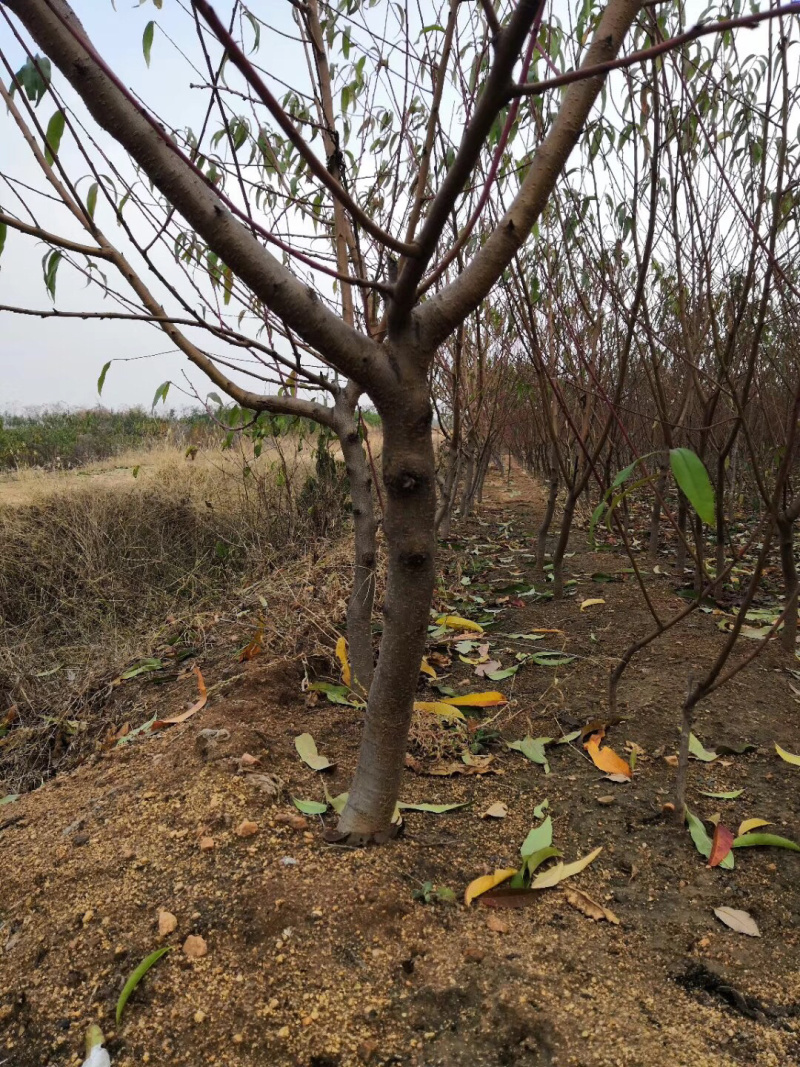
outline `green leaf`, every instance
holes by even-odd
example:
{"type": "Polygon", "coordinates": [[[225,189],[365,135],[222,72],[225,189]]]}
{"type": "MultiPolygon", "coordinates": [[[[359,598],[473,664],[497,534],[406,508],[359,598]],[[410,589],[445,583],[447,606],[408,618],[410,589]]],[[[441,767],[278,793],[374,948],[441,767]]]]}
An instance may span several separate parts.
{"type": "Polygon", "coordinates": [[[551,846],[553,837],[552,820],[548,815],[543,822],[538,826],[532,828],[529,832],[520,848],[520,855],[524,859],[533,854],[551,846]]]}
{"type": "Polygon", "coordinates": [[[143,35],[142,44],[143,54],[148,69],[150,65],[151,51],[154,35],[154,22],[151,20],[146,26],[143,35]]]}
{"type": "Polygon", "coordinates": [[[135,666],[122,673],[120,677],[124,680],[129,680],[146,673],[157,671],[163,669],[164,665],[163,661],[158,658],[147,658],[135,666]]]}
{"type": "Polygon", "coordinates": [[[503,680],[515,674],[522,665],[521,663],[511,667],[491,672],[486,672],[484,676],[485,677],[490,680],[496,681],[503,680]]]}
{"type": "Polygon", "coordinates": [[[171,946],[163,946],[146,957],[137,967],[127,980],[116,1005],[116,1023],[119,1025],[126,1003],[144,976],[155,963],[171,950],[171,946]]]}
{"type": "Polygon", "coordinates": [[[546,847],[523,858],[525,862],[524,867],[527,872],[531,878],[539,866],[548,859],[553,858],[561,858],[563,854],[560,849],[551,845],[546,847]]]}
{"type": "Polygon", "coordinates": [[[94,182],[90,187],[87,197],[87,208],[90,218],[94,218],[96,207],[98,192],[98,183],[94,182]]]}
{"type": "Polygon", "coordinates": [[[55,300],[56,284],[56,277],[59,265],[62,258],[62,253],[57,249],[45,254],[43,261],[43,269],[45,285],[48,292],[53,300],[55,300]]]}
{"type": "MultiPolygon", "coordinates": [[[[549,808],[549,801],[546,797],[542,802],[535,807],[533,812],[534,818],[539,819],[543,819],[545,809],[549,808]]],[[[580,730],[578,733],[580,734],[580,730]]]]}
{"type": "MultiPolygon", "coordinates": [[[[713,843],[711,838],[708,834],[702,821],[687,808],[685,810],[685,816],[692,839],[699,853],[707,859],[710,857],[713,843]]],[[[727,869],[732,869],[734,865],[733,856],[730,852],[718,866],[727,869]]]]}
{"type": "Polygon", "coordinates": [[[292,801],[295,807],[301,812],[306,815],[322,815],[329,809],[327,804],[311,800],[305,800],[292,797],[292,801]]]}
{"type": "Polygon", "coordinates": [[[535,739],[527,735],[523,740],[509,743],[508,748],[522,753],[527,758],[533,762],[543,766],[546,773],[549,773],[549,764],[545,754],[545,745],[550,743],[553,739],[541,737],[535,739]]]}
{"type": "Polygon", "coordinates": [[[751,832],[735,838],[732,844],[732,848],[747,847],[777,847],[800,852],[800,845],[786,838],[768,833],[751,832]]]}
{"type": "Polygon", "coordinates": [[[693,733],[689,734],[689,754],[696,759],[705,762],[712,762],[718,758],[717,753],[707,750],[693,733]]]}
{"type": "Polygon", "coordinates": [[[323,785],[326,801],[337,814],[341,815],[345,808],[349,798],[349,793],[345,792],[341,793],[336,796],[331,796],[324,782],[323,785]]]}
{"type": "Polygon", "coordinates": [[[97,382],[97,387],[98,395],[102,394],[102,389],[103,389],[107,373],[111,365],[111,359],[104,364],[97,382]]]}
{"type": "Polygon", "coordinates": [[[313,737],[308,732],[295,737],[295,747],[301,759],[312,769],[316,771],[320,771],[328,769],[336,765],[318,753],[316,744],[313,737]]]}
{"type": "Polygon", "coordinates": [[[353,694],[346,686],[323,682],[309,684],[308,689],[312,691],[323,692],[330,703],[362,709],[366,706],[363,701],[360,702],[354,698],[353,694]]]}
{"type": "Polygon", "coordinates": [[[6,805],[16,802],[20,799],[20,794],[9,794],[5,796],[0,798],[0,807],[6,805]]]}
{"type": "Polygon", "coordinates": [[[154,408],[159,401],[160,400],[165,403],[171,383],[170,381],[166,381],[158,387],[155,393],[151,407],[154,408]]]}
{"type": "Polygon", "coordinates": [[[708,474],[702,462],[694,452],[685,448],[670,449],[670,465],[677,484],[702,520],[709,525],[713,525],[715,521],[715,496],[708,474]]]}
{"type": "Polygon", "coordinates": [[[51,117],[46,132],[45,157],[48,163],[52,165],[55,157],[58,153],[65,126],[65,113],[61,110],[57,110],[51,117]]]}
{"type": "Polygon", "coordinates": [[[700,794],[707,797],[715,799],[723,799],[730,800],[738,798],[744,791],[744,789],[735,790],[726,792],[716,792],[699,790],[700,794]]]}
{"type": "Polygon", "coordinates": [[[421,803],[420,804],[399,802],[397,806],[401,811],[408,810],[439,814],[448,812],[469,806],[471,802],[449,803],[443,804],[421,803]]]}
{"type": "Polygon", "coordinates": [[[539,666],[546,667],[557,667],[572,662],[575,657],[571,655],[567,655],[554,651],[542,650],[530,654],[529,661],[539,666]]]}

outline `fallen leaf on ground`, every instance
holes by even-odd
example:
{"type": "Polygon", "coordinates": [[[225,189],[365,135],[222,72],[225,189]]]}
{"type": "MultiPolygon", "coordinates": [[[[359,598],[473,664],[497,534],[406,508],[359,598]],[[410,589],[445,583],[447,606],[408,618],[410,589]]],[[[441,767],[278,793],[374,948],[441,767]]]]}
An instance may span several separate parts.
{"type": "Polygon", "coordinates": [[[331,768],[336,765],[318,753],[316,744],[313,737],[308,732],[295,737],[295,747],[301,759],[312,769],[316,771],[320,771],[331,768]]]}
{"type": "Polygon", "coordinates": [[[715,828],[709,860],[709,867],[715,867],[720,865],[730,852],[734,838],[732,832],[719,821],[715,828]]]}
{"type": "Polygon", "coordinates": [[[423,656],[420,667],[420,671],[434,680],[437,680],[437,673],[431,665],[427,656],[423,656]]]}
{"type": "MultiPolygon", "coordinates": [[[[708,860],[711,855],[713,842],[708,834],[702,821],[687,808],[685,808],[685,818],[693,841],[699,853],[708,860]]],[[[731,851],[720,862],[720,866],[731,870],[734,865],[734,858],[731,851]]]]}
{"type": "Polygon", "coordinates": [[[619,925],[620,921],[614,913],[595,900],[583,891],[571,887],[567,887],[563,890],[565,898],[570,905],[588,917],[596,921],[607,921],[615,925],[619,925]]]}
{"type": "Polygon", "coordinates": [[[611,775],[622,775],[626,781],[631,778],[631,771],[628,763],[607,746],[601,749],[594,735],[584,745],[595,766],[611,775]]]}
{"type": "Polygon", "coordinates": [[[179,715],[165,719],[155,719],[150,725],[150,730],[154,732],[168,726],[178,724],[187,720],[195,714],[205,706],[207,702],[207,691],[203,676],[198,667],[192,668],[197,680],[199,697],[197,701],[186,711],[179,715]]]}
{"type": "Polygon", "coordinates": [[[689,755],[693,758],[705,762],[712,762],[718,758],[718,754],[714,751],[707,750],[693,733],[689,733],[689,755]]]}
{"type": "Polygon", "coordinates": [[[605,604],[606,602],[604,598],[588,598],[582,602],[580,606],[580,610],[583,611],[592,606],[597,605],[605,604]]]}
{"type": "Polygon", "coordinates": [[[476,898],[508,880],[516,873],[516,869],[496,869],[493,874],[482,876],[474,880],[467,886],[464,899],[467,906],[476,898]]]}
{"type": "Polygon", "coordinates": [[[775,749],[778,755],[785,761],[795,766],[800,766],[800,755],[793,754],[784,749],[775,742],[775,749]]]}
{"type": "Polygon", "coordinates": [[[324,814],[327,810],[328,805],[317,801],[300,799],[292,797],[292,802],[299,811],[306,815],[319,815],[324,814]]]}
{"type": "Polygon", "coordinates": [[[549,808],[549,800],[546,798],[535,807],[533,812],[534,818],[541,819],[544,817],[544,811],[549,808]]]}
{"type": "Polygon", "coordinates": [[[718,919],[734,931],[754,937],[760,937],[761,935],[757,924],[750,914],[744,911],[727,907],[714,908],[714,913],[718,919]]]}
{"type": "Polygon", "coordinates": [[[508,812],[507,806],[502,802],[495,802],[488,807],[481,815],[481,818],[503,819],[507,816],[508,812]]]}
{"type": "Polygon", "coordinates": [[[543,737],[537,738],[533,738],[528,735],[522,740],[508,743],[508,748],[520,752],[530,760],[544,767],[546,773],[549,773],[549,764],[545,754],[545,745],[551,742],[552,739],[543,737]]]}
{"type": "Polygon", "coordinates": [[[553,837],[552,820],[548,815],[543,822],[538,826],[532,828],[529,832],[520,848],[520,854],[524,861],[529,856],[551,846],[553,837]]]}
{"type": "Polygon", "coordinates": [[[263,630],[259,630],[246,646],[240,652],[238,658],[240,662],[246,662],[251,660],[256,656],[260,654],[262,650],[263,634],[263,630]]]}
{"type": "Polygon", "coordinates": [[[131,995],[149,969],[171,950],[169,946],[164,946],[149,954],[136,968],[128,978],[117,1001],[116,1010],[116,1023],[119,1025],[125,1007],[131,995]]]}
{"type": "Polygon", "coordinates": [[[558,863],[535,878],[531,884],[531,889],[540,889],[553,887],[562,881],[583,871],[602,851],[602,845],[586,856],[569,864],[558,863]]]}
{"type": "MultiPolygon", "coordinates": [[[[475,667],[474,674],[480,677],[490,677],[491,680],[501,680],[495,678],[495,675],[505,673],[501,671],[502,663],[498,660],[490,659],[485,662],[479,664],[475,667]]],[[[515,672],[517,668],[512,668],[515,672]]]]}
{"type": "Polygon", "coordinates": [[[487,691],[489,692],[472,693],[456,697],[448,698],[448,703],[458,707],[464,706],[485,707],[495,706],[508,703],[508,699],[501,693],[496,691],[487,691]]]}
{"type": "Polygon", "coordinates": [[[753,818],[742,821],[737,832],[737,836],[741,836],[748,833],[750,831],[760,827],[771,825],[769,821],[758,818],[753,818]]]}
{"type": "Polygon", "coordinates": [[[347,644],[346,640],[343,636],[338,638],[335,651],[337,659],[339,660],[341,667],[341,681],[345,686],[350,687],[351,683],[351,669],[349,663],[347,652],[347,644]]]}
{"type": "Polygon", "coordinates": [[[700,794],[707,797],[715,799],[725,799],[729,800],[738,798],[744,791],[744,789],[735,790],[726,792],[716,792],[699,790],[700,794]]]}
{"type": "Polygon", "coordinates": [[[463,720],[465,715],[456,707],[451,704],[440,701],[429,702],[425,701],[414,702],[414,710],[436,715],[444,719],[457,720],[463,720]]]}
{"type": "Polygon", "coordinates": [[[449,803],[440,804],[432,803],[406,803],[398,802],[397,807],[400,811],[407,810],[439,814],[448,812],[468,806],[472,802],[468,801],[467,802],[449,803]]]}
{"type": "Polygon", "coordinates": [[[471,620],[465,619],[461,617],[452,615],[441,615],[436,620],[437,625],[446,627],[450,629],[470,631],[468,632],[484,633],[483,627],[471,620]]]}
{"type": "Polygon", "coordinates": [[[749,847],[777,847],[800,852],[800,845],[786,838],[776,835],[764,833],[753,833],[751,832],[735,838],[732,844],[732,848],[749,847]]]}

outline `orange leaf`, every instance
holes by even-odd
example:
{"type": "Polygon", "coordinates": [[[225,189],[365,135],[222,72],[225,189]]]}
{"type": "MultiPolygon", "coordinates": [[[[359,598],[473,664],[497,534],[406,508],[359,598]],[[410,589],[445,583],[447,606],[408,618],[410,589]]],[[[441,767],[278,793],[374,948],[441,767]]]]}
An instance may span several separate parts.
{"type": "Polygon", "coordinates": [[[495,691],[472,693],[457,697],[448,697],[444,699],[446,703],[456,706],[465,706],[486,707],[509,703],[507,699],[502,693],[495,691]]]}
{"type": "Polygon", "coordinates": [[[169,726],[181,723],[187,720],[204,707],[208,700],[206,686],[201,671],[196,666],[193,670],[197,678],[199,698],[188,710],[179,715],[167,719],[155,720],[150,728],[151,733],[169,726]]]}
{"type": "Polygon", "coordinates": [[[632,773],[629,764],[608,747],[600,748],[598,742],[593,735],[584,745],[596,767],[609,774],[621,774],[630,780],[632,773]]]}
{"type": "Polygon", "coordinates": [[[260,628],[251,640],[242,650],[239,655],[239,662],[245,662],[250,660],[262,652],[263,630],[260,628]]]}
{"type": "Polygon", "coordinates": [[[712,842],[711,852],[709,858],[709,867],[716,867],[722,862],[731,850],[734,837],[733,833],[729,830],[720,822],[716,825],[712,842]]]}

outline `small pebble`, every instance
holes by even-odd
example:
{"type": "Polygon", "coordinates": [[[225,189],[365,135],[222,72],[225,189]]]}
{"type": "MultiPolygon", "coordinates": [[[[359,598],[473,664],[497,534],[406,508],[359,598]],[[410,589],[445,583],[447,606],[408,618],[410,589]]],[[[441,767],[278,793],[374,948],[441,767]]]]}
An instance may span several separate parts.
{"type": "Polygon", "coordinates": [[[208,950],[207,943],[203,937],[199,935],[189,935],[186,939],[183,945],[183,951],[186,956],[191,959],[199,959],[207,955],[208,950]]]}

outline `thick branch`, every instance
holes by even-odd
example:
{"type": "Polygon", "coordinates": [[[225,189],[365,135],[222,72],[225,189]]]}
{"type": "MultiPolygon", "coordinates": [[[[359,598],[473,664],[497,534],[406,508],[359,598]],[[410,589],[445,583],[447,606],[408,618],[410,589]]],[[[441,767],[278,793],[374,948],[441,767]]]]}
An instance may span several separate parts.
{"type": "MultiPolygon", "coordinates": [[[[429,345],[436,346],[484,299],[526,239],[547,202],[568,158],[579,139],[585,123],[603,84],[604,77],[600,74],[578,82],[567,90],[550,131],[535,153],[529,172],[511,206],[485,244],[458,277],[438,294],[418,309],[417,317],[429,345]]],[[[603,14],[581,69],[592,68],[615,57],[641,5],[639,0],[610,0],[603,14]]]]}
{"type": "Polygon", "coordinates": [[[86,105],[96,122],[123,146],[165,196],[227,264],[265,304],[340,371],[367,386],[384,380],[389,373],[377,346],[342,322],[309,287],[303,284],[260,244],[244,225],[238,222],[216,194],[195,172],[172,143],[128,93],[96,53],[73,10],[65,0],[0,0],[17,16],[40,47],[54,61],[86,105]]]}

